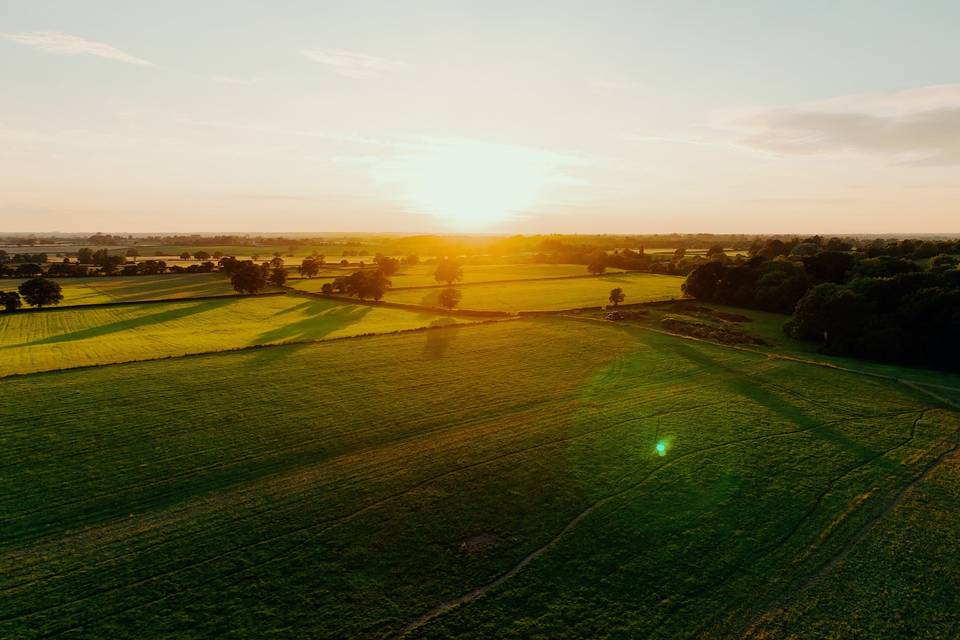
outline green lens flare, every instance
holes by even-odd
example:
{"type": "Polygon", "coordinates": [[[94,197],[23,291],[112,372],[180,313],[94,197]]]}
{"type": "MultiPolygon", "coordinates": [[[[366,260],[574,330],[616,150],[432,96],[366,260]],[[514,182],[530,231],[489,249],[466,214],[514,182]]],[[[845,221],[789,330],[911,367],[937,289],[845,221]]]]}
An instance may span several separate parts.
{"type": "Polygon", "coordinates": [[[666,451],[666,443],[662,441],[656,443],[656,450],[657,452],[661,457],[665,455],[666,451]]]}

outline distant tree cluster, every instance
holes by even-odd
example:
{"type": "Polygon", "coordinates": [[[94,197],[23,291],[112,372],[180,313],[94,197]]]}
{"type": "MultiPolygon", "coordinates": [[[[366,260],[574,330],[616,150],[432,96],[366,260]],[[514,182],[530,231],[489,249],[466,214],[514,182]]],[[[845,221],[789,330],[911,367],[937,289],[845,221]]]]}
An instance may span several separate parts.
{"type": "Polygon", "coordinates": [[[784,330],[794,338],[819,342],[823,352],[960,370],[960,255],[960,247],[946,242],[920,241],[874,241],[861,245],[835,239],[824,242],[817,237],[791,245],[775,238],[750,249],[754,256],[742,262],[709,261],[693,270],[682,287],[686,293],[700,300],[794,314],[784,330]]]}
{"type": "Polygon", "coordinates": [[[321,292],[329,294],[336,292],[357,297],[362,300],[368,298],[379,301],[391,285],[390,281],[380,269],[363,269],[354,272],[348,276],[337,277],[332,283],[327,283],[322,287],[321,292]],[[330,288],[326,289],[328,284],[330,288]]]}

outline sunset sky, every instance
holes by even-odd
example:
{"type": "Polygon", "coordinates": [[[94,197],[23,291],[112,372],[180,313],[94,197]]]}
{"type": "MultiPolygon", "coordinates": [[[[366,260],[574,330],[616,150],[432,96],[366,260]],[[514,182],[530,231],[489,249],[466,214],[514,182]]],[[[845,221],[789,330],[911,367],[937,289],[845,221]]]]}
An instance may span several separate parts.
{"type": "Polygon", "coordinates": [[[940,2],[419,2],[85,1],[0,0],[0,231],[159,231],[650,232],[919,233],[960,231],[960,2],[940,2]]]}

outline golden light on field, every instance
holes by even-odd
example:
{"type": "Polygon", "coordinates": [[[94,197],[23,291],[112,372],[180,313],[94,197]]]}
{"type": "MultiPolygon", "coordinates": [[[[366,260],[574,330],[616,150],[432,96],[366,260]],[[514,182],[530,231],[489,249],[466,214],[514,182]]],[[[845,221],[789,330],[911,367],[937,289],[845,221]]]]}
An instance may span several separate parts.
{"type": "Polygon", "coordinates": [[[493,229],[498,223],[517,218],[540,203],[544,186],[555,180],[551,169],[560,161],[555,156],[537,150],[466,140],[443,140],[420,146],[416,152],[399,158],[392,168],[391,180],[397,182],[406,205],[413,212],[431,215],[453,231],[481,231],[493,229]]]}

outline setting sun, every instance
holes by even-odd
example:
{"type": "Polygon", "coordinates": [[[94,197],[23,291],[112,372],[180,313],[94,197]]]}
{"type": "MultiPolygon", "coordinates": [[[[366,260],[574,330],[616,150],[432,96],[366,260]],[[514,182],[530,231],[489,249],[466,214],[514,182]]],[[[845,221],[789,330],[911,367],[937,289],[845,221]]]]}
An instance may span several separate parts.
{"type": "Polygon", "coordinates": [[[381,167],[381,178],[395,186],[399,198],[411,213],[432,215],[447,229],[459,231],[486,231],[498,223],[518,218],[538,206],[548,184],[563,182],[557,167],[572,161],[561,156],[532,149],[467,140],[443,139],[416,146],[414,150],[381,167]]]}

